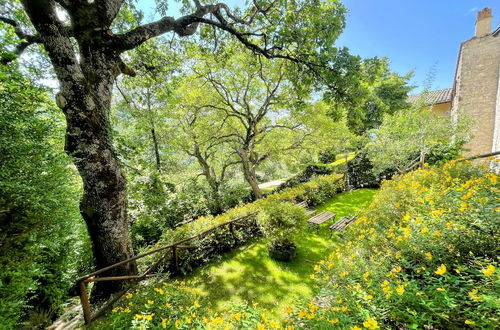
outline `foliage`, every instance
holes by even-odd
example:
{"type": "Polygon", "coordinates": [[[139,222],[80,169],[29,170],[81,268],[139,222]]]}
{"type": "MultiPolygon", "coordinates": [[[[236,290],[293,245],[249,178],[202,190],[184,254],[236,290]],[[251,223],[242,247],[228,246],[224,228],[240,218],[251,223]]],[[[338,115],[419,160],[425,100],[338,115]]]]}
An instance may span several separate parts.
{"type": "Polygon", "coordinates": [[[368,157],[373,165],[374,169],[374,174],[380,174],[386,170],[394,168],[400,173],[404,173],[419,163],[423,165],[426,155],[433,149],[443,146],[453,149],[459,148],[468,140],[468,124],[466,119],[459,123],[455,124],[448,119],[437,116],[433,113],[431,109],[421,107],[418,105],[408,110],[400,111],[392,115],[385,116],[383,123],[378,129],[372,131],[373,139],[366,147],[368,157]]]}
{"type": "Polygon", "coordinates": [[[386,182],[372,204],[346,232],[345,244],[316,265],[314,275],[322,289],[321,293],[312,301],[310,306],[295,310],[292,317],[293,322],[303,322],[305,328],[348,327],[383,328],[434,328],[461,329],[474,326],[485,329],[498,328],[498,247],[499,211],[496,197],[499,191],[498,176],[479,167],[463,162],[452,161],[441,168],[433,167],[415,171],[386,182]],[[315,313],[311,308],[317,310],[319,305],[324,313],[315,313]]]}
{"type": "MultiPolygon", "coordinates": [[[[87,271],[91,260],[87,256],[90,250],[83,223],[80,218],[77,204],[79,188],[77,178],[62,147],[63,124],[60,116],[44,90],[36,87],[13,67],[2,66],[0,72],[0,266],[0,328],[10,328],[28,318],[27,313],[48,314],[48,319],[42,318],[41,322],[49,322],[57,313],[70,288],[72,278],[82,272],[87,271]]],[[[41,323],[31,326],[45,326],[41,323]]]]}
{"type": "MultiPolygon", "coordinates": [[[[249,227],[238,228],[233,235],[225,225],[207,236],[189,242],[200,248],[182,251],[180,270],[184,272],[191,270],[193,266],[202,264],[214,258],[219,258],[222,252],[227,251],[248,241],[260,233],[256,225],[252,220],[257,212],[262,209],[264,204],[278,204],[284,202],[296,203],[305,200],[310,205],[318,205],[342,190],[342,175],[331,175],[315,179],[310,182],[285,190],[249,204],[236,207],[218,216],[204,216],[177,228],[165,231],[156,246],[160,247],[174,243],[183,239],[197,235],[211,228],[243,216],[250,216],[249,227]]],[[[172,265],[169,260],[165,266],[168,269],[172,269],[172,265]]],[[[152,261],[145,257],[143,261],[146,265],[152,261]]]]}
{"type": "Polygon", "coordinates": [[[375,58],[365,60],[362,64],[361,86],[358,93],[353,93],[357,96],[355,106],[348,111],[347,116],[349,128],[357,135],[362,135],[373,129],[378,128],[382,123],[384,115],[391,115],[398,111],[405,111],[409,109],[411,105],[406,102],[408,94],[414,87],[407,84],[412,75],[412,73],[401,76],[396,73],[391,72],[389,66],[389,60],[385,58],[380,59],[375,58]]]}
{"type": "Polygon", "coordinates": [[[297,235],[305,226],[306,214],[304,208],[289,202],[276,203],[272,202],[263,204],[261,209],[257,218],[257,223],[262,233],[269,241],[268,245],[270,256],[277,260],[290,261],[295,255],[295,239],[297,235]]]}

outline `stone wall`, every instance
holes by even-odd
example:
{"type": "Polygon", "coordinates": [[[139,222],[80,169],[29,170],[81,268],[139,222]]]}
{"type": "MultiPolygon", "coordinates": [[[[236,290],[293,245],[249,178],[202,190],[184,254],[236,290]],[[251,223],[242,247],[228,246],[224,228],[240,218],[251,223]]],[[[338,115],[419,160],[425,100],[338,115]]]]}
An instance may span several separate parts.
{"type": "Polygon", "coordinates": [[[495,123],[495,117],[499,79],[500,57],[500,37],[495,37],[491,34],[483,37],[475,37],[470,40],[462,43],[455,84],[455,97],[453,101],[453,112],[457,111],[471,117],[475,122],[472,128],[473,140],[465,147],[469,150],[468,155],[486,154],[492,152],[495,123]]]}

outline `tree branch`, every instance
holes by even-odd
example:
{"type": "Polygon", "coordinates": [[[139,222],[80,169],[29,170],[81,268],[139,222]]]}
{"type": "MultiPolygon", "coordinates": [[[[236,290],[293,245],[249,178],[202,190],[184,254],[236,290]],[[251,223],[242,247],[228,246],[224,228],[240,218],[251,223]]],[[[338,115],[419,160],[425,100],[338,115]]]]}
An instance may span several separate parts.
{"type": "Polygon", "coordinates": [[[34,43],[40,43],[41,39],[39,35],[32,35],[27,33],[23,31],[18,23],[14,20],[4,16],[0,16],[0,21],[13,27],[18,38],[22,40],[15,48],[14,51],[10,52],[14,55],[4,55],[0,60],[0,64],[6,64],[16,59],[18,56],[22,54],[27,47],[34,43]]]}

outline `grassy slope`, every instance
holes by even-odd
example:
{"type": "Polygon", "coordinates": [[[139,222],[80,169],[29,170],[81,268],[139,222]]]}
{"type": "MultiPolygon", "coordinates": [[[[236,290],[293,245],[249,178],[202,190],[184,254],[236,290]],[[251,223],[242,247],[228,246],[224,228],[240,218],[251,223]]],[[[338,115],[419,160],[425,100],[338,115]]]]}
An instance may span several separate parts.
{"type": "MultiPolygon", "coordinates": [[[[285,307],[293,305],[303,299],[309,299],[313,296],[314,290],[313,282],[309,278],[315,264],[327,254],[340,241],[335,237],[330,239],[327,227],[334,222],[330,221],[322,226],[318,236],[315,232],[305,231],[298,237],[298,256],[293,262],[287,263],[273,261],[267,255],[265,240],[261,239],[253,244],[245,246],[223,256],[221,260],[199,269],[189,276],[185,280],[200,290],[212,304],[212,308],[217,311],[226,310],[231,303],[247,302],[256,303],[264,310],[269,317],[279,318],[283,315],[285,307]]],[[[337,218],[355,213],[356,209],[366,207],[374,196],[376,190],[370,189],[363,189],[351,192],[339,194],[317,209],[321,211],[327,210],[337,213],[337,218]]]]}

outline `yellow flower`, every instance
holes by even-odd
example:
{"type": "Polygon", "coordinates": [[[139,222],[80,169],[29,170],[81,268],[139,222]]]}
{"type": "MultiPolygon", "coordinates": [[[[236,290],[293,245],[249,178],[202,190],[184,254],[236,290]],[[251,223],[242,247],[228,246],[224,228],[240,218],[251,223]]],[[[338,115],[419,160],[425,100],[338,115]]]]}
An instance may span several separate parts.
{"type": "Polygon", "coordinates": [[[344,306],[341,307],[342,312],[347,312],[348,311],[348,307],[344,306]]]}
{"type": "Polygon", "coordinates": [[[318,309],[318,306],[314,304],[309,304],[310,308],[310,312],[313,313],[318,309]]]}
{"type": "Polygon", "coordinates": [[[265,330],[266,329],[265,326],[260,323],[258,323],[256,328],[258,329],[256,330],[265,330]]]}
{"type": "Polygon", "coordinates": [[[164,330],[167,326],[167,319],[164,319],[163,317],[161,324],[161,325],[164,330]]]}
{"type": "Polygon", "coordinates": [[[407,212],[403,218],[404,221],[407,221],[411,219],[411,217],[407,212]]]}
{"type": "Polygon", "coordinates": [[[368,295],[364,297],[365,300],[369,300],[373,299],[373,296],[372,295],[368,295]]]}
{"type": "Polygon", "coordinates": [[[186,316],[187,317],[184,317],[186,323],[189,324],[190,324],[192,320],[190,319],[192,318],[190,318],[186,316]]]}
{"type": "Polygon", "coordinates": [[[370,317],[369,316],[365,322],[363,322],[363,326],[368,329],[378,329],[378,322],[370,317]]]}
{"type": "Polygon", "coordinates": [[[418,296],[422,296],[423,292],[419,291],[415,294],[418,296]]]}
{"type": "Polygon", "coordinates": [[[392,270],[392,272],[397,273],[401,271],[402,269],[402,267],[400,266],[398,266],[392,270]]]}
{"type": "Polygon", "coordinates": [[[287,314],[291,314],[293,311],[291,307],[287,307],[285,310],[286,315],[287,314]]]}
{"type": "Polygon", "coordinates": [[[493,265],[488,265],[487,267],[481,270],[482,273],[487,276],[490,276],[494,274],[496,270],[496,267],[493,265]]]}
{"type": "Polygon", "coordinates": [[[149,320],[153,320],[152,319],[154,315],[155,314],[147,314],[149,315],[145,315],[144,318],[145,319],[151,321],[149,320]]]}
{"type": "Polygon", "coordinates": [[[425,234],[429,232],[429,228],[427,227],[425,227],[421,229],[421,233],[424,234],[425,234]]]}
{"type": "Polygon", "coordinates": [[[432,253],[428,252],[426,254],[425,252],[425,256],[428,260],[432,260],[433,256],[432,253]]]}
{"type": "Polygon", "coordinates": [[[153,290],[161,294],[164,294],[164,291],[160,288],[156,288],[153,290]]]}
{"type": "Polygon", "coordinates": [[[446,290],[443,288],[437,288],[436,291],[443,292],[446,290]]]}
{"type": "Polygon", "coordinates": [[[278,329],[280,328],[280,324],[279,323],[275,321],[271,321],[269,324],[270,327],[274,329],[278,329]]]}
{"type": "Polygon", "coordinates": [[[181,322],[180,320],[176,320],[175,322],[175,326],[178,328],[180,326],[181,322]]]}
{"type": "Polygon", "coordinates": [[[130,299],[133,297],[133,294],[130,293],[126,295],[125,298],[130,299]]]}
{"type": "Polygon", "coordinates": [[[400,295],[401,295],[405,292],[405,288],[404,285],[398,285],[396,288],[396,292],[400,295]]]}
{"type": "Polygon", "coordinates": [[[231,314],[232,318],[236,320],[236,321],[240,321],[241,319],[241,313],[233,313],[235,314],[231,314]]]}
{"type": "Polygon", "coordinates": [[[351,326],[351,330],[361,330],[363,329],[357,326],[353,326],[352,328],[351,326]]]}
{"type": "Polygon", "coordinates": [[[470,325],[474,325],[476,323],[473,321],[467,320],[463,323],[470,325]]]}
{"type": "Polygon", "coordinates": [[[307,312],[303,310],[304,311],[300,311],[298,315],[299,318],[304,318],[307,314],[307,312]]]}
{"type": "Polygon", "coordinates": [[[193,304],[195,308],[197,308],[201,307],[201,306],[197,300],[195,300],[193,304]]]}
{"type": "Polygon", "coordinates": [[[217,317],[213,319],[212,318],[212,323],[215,324],[223,324],[224,322],[224,321],[221,317],[217,317]]]}
{"type": "Polygon", "coordinates": [[[364,279],[367,279],[370,275],[370,273],[369,272],[365,272],[363,276],[364,279]]]}
{"type": "Polygon", "coordinates": [[[343,272],[339,274],[340,277],[344,277],[348,275],[348,273],[347,272],[343,272]]]}
{"type": "Polygon", "coordinates": [[[123,312],[127,313],[131,313],[131,310],[128,308],[127,308],[123,310],[125,311],[123,312]]]}
{"type": "Polygon", "coordinates": [[[133,317],[136,319],[140,319],[139,320],[143,318],[143,315],[139,314],[137,314],[133,317]]]}
{"type": "Polygon", "coordinates": [[[311,313],[307,315],[308,320],[309,319],[311,319],[315,318],[315,314],[313,313],[311,313]]]}
{"type": "Polygon", "coordinates": [[[339,322],[339,320],[340,319],[336,318],[332,320],[329,320],[330,323],[335,324],[339,322]]]}
{"type": "Polygon", "coordinates": [[[309,277],[311,279],[315,279],[315,275],[314,274],[310,274],[309,277]]]}
{"type": "Polygon", "coordinates": [[[439,266],[435,272],[435,274],[440,275],[444,275],[447,271],[447,269],[445,265],[443,264],[440,265],[442,266],[439,266]]]}
{"type": "Polygon", "coordinates": [[[149,300],[146,302],[150,305],[153,305],[154,303],[154,301],[149,300]]]}
{"type": "Polygon", "coordinates": [[[290,325],[289,325],[284,329],[287,330],[294,330],[294,327],[290,325]]]}

